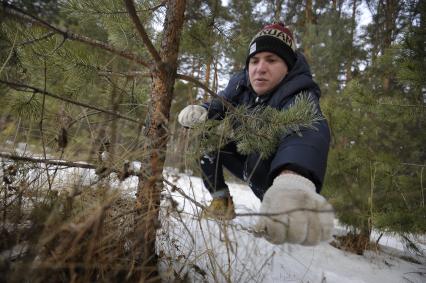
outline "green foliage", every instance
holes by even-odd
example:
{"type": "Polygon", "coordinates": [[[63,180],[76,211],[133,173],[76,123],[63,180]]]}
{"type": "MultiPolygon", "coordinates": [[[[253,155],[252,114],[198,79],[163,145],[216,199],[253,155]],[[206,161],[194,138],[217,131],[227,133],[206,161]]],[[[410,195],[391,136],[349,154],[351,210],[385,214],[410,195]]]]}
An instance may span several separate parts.
{"type": "MultiPolygon", "coordinates": [[[[323,110],[332,128],[332,145],[330,153],[324,192],[333,203],[340,221],[355,230],[368,236],[373,228],[401,234],[425,232],[424,220],[426,216],[425,208],[424,168],[426,135],[423,130],[425,126],[425,109],[422,91],[424,87],[424,49],[419,42],[425,42],[421,32],[424,21],[418,27],[414,21],[409,20],[409,15],[416,15],[415,9],[409,12],[403,10],[414,6],[395,7],[396,22],[405,27],[398,36],[393,33],[394,42],[391,44],[379,41],[389,37],[390,29],[385,31],[378,37],[372,35],[383,27],[383,21],[376,21],[370,24],[361,40],[371,40],[370,50],[365,46],[361,46],[370,59],[364,71],[359,70],[355,80],[346,81],[341,94],[323,98],[323,110]]],[[[384,17],[382,8],[375,17],[376,20],[384,17]]],[[[331,78],[326,74],[320,81],[325,81],[331,78]]],[[[334,53],[333,47],[330,54],[334,53]]]]}
{"type": "Polygon", "coordinates": [[[9,105],[12,113],[17,115],[19,117],[30,120],[31,119],[36,119],[40,117],[40,113],[41,103],[39,99],[33,94],[31,95],[18,96],[12,100],[10,98],[9,105]]]}
{"type": "MultiPolygon", "coordinates": [[[[48,96],[42,111],[42,93],[29,94],[22,91],[28,85],[48,92],[54,95],[102,108],[116,111],[137,119],[147,111],[145,105],[149,93],[150,83],[145,77],[136,75],[128,76],[124,74],[135,69],[135,64],[98,48],[94,48],[80,42],[74,41],[35,25],[28,25],[7,17],[1,23],[2,49],[0,53],[1,63],[0,79],[23,85],[17,88],[2,84],[2,91],[5,95],[0,98],[3,106],[0,111],[1,117],[10,117],[14,120],[7,125],[14,125],[13,121],[19,117],[24,118],[21,122],[22,129],[15,131],[8,130],[8,135],[1,136],[3,141],[14,138],[14,142],[24,140],[33,144],[40,144],[40,134],[38,127],[31,127],[33,120],[39,121],[43,112],[43,129],[47,144],[51,147],[56,148],[54,144],[61,129],[65,129],[69,136],[69,155],[77,157],[71,150],[78,150],[79,154],[96,153],[97,143],[93,141],[97,135],[116,135],[116,141],[123,145],[122,150],[126,151],[127,146],[135,141],[128,136],[137,136],[137,127],[127,122],[123,122],[118,135],[109,121],[116,119],[104,114],[68,104],[48,96]],[[33,129],[26,134],[24,129],[33,129]]],[[[116,28],[136,33],[121,1],[68,1],[57,5],[58,13],[64,16],[55,24],[63,29],[64,25],[72,31],[99,41],[140,54],[145,54],[139,38],[121,33],[114,34],[111,30],[116,28]]],[[[141,8],[145,16],[149,14],[148,10],[141,8]]]]}
{"type": "Polygon", "coordinates": [[[255,10],[256,5],[258,1],[248,0],[250,1],[238,1],[234,0],[229,2],[229,8],[231,12],[233,23],[231,31],[230,29],[229,47],[226,51],[226,55],[231,61],[231,71],[235,72],[245,67],[245,62],[248,52],[248,46],[252,38],[258,30],[262,27],[262,22],[258,19],[259,15],[259,12],[255,10]]]}
{"type": "Polygon", "coordinates": [[[238,151],[242,154],[246,155],[254,153],[259,153],[261,157],[265,159],[271,156],[276,150],[282,137],[290,134],[294,132],[300,134],[303,128],[315,128],[314,123],[324,118],[316,112],[316,108],[312,101],[310,101],[309,95],[301,94],[297,98],[292,106],[287,111],[282,111],[269,107],[256,107],[253,109],[248,109],[244,106],[240,106],[229,112],[223,121],[208,120],[194,132],[202,134],[201,147],[201,151],[212,151],[225,144],[232,141],[236,143],[238,151]]]}
{"type": "Polygon", "coordinates": [[[58,22],[60,17],[58,13],[59,9],[60,0],[44,0],[40,1],[26,0],[10,0],[6,2],[13,5],[18,7],[24,11],[32,15],[41,17],[47,19],[51,22],[58,22]]]}
{"type": "Polygon", "coordinates": [[[399,96],[385,95],[371,92],[367,85],[362,85],[353,80],[348,86],[341,97],[326,100],[324,110],[333,130],[333,142],[329,157],[326,193],[332,200],[340,219],[344,223],[367,233],[374,227],[385,231],[421,233],[425,232],[423,223],[426,211],[424,205],[424,186],[421,182],[423,171],[424,152],[422,146],[426,141],[426,136],[421,129],[425,127],[423,106],[411,107],[404,107],[403,102],[407,100],[399,96]]]}
{"type": "Polygon", "coordinates": [[[301,39],[301,43],[302,47],[309,50],[309,62],[315,78],[320,84],[323,95],[333,95],[341,91],[344,85],[343,80],[344,76],[347,76],[346,71],[346,65],[350,64],[349,69],[354,65],[358,70],[357,64],[364,58],[364,53],[361,48],[352,37],[351,31],[352,19],[348,15],[329,9],[321,16],[315,24],[310,24],[305,27],[305,31],[301,39]]]}

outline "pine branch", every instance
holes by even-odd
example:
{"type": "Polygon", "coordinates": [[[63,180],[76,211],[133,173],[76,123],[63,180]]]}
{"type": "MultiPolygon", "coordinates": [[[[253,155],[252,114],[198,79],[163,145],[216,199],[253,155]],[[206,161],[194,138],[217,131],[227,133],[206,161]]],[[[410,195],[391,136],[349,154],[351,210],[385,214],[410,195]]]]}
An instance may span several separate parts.
{"type": "Polygon", "coordinates": [[[278,146],[282,137],[287,135],[294,134],[302,135],[302,129],[315,129],[314,124],[324,118],[317,111],[315,104],[310,100],[309,95],[301,94],[296,98],[294,103],[290,108],[285,111],[278,110],[270,107],[260,106],[253,109],[249,109],[245,106],[240,106],[230,111],[228,110],[226,117],[221,121],[213,120],[209,120],[195,129],[196,134],[201,136],[200,147],[207,152],[217,150],[217,146],[226,144],[232,141],[236,143],[238,151],[242,154],[246,155],[254,153],[258,153],[262,159],[267,158],[273,154],[278,146]]]}
{"type": "Polygon", "coordinates": [[[161,58],[159,54],[152,43],[145,30],[137,14],[135,9],[133,0],[124,0],[126,8],[137,30],[148,50],[158,66],[162,67],[162,62],[161,58]]]}
{"type": "MultiPolygon", "coordinates": [[[[149,68],[150,64],[143,60],[135,54],[127,51],[119,50],[112,46],[103,42],[98,41],[85,36],[74,33],[70,31],[59,28],[35,16],[31,15],[20,9],[10,4],[4,3],[3,5],[5,14],[11,17],[16,18],[21,21],[43,27],[61,35],[66,39],[78,41],[88,45],[98,47],[102,49],[118,55],[122,57],[136,62],[144,66],[149,68]]],[[[151,54],[159,65],[160,67],[162,62],[158,52],[157,52],[147,36],[145,38],[146,33],[134,9],[133,3],[129,3],[132,5],[134,14],[133,14],[132,18],[138,31],[148,48],[151,54]]],[[[234,109],[233,105],[225,100],[201,82],[193,77],[181,74],[177,74],[177,78],[194,84],[206,91],[213,97],[220,99],[227,108],[234,109]]],[[[126,6],[128,1],[133,2],[130,0],[126,0],[126,6]]],[[[136,75],[132,73],[130,76],[136,75]]],[[[142,76],[146,76],[145,72],[142,76]]]]}
{"type": "Polygon", "coordinates": [[[122,57],[138,63],[144,66],[149,68],[150,64],[141,58],[137,55],[131,52],[120,50],[106,43],[78,34],[72,32],[55,26],[35,16],[31,15],[19,8],[9,4],[3,1],[3,13],[12,18],[14,18],[27,24],[29,23],[38,26],[45,28],[61,35],[66,39],[77,41],[83,43],[87,45],[96,47],[107,51],[122,57]]]}
{"type": "Polygon", "coordinates": [[[302,128],[314,128],[314,123],[324,118],[318,113],[314,104],[306,93],[297,96],[293,105],[285,111],[281,111],[270,107],[258,107],[249,110],[244,108],[240,108],[234,113],[230,114],[230,119],[236,120],[238,125],[234,131],[232,139],[236,141],[239,152],[243,154],[259,153],[262,158],[267,158],[273,154],[278,146],[282,137],[294,133],[301,135],[302,128]]]}
{"type": "MultiPolygon", "coordinates": [[[[127,15],[129,11],[125,10],[111,11],[104,7],[100,8],[91,5],[87,6],[79,7],[80,8],[78,12],[83,14],[83,15],[87,14],[104,15],[110,16],[108,15],[127,15]]],[[[136,11],[138,13],[150,11],[148,12],[154,12],[160,8],[166,5],[166,0],[163,0],[162,2],[157,5],[151,7],[147,7],[144,9],[140,9],[136,11]]]]}
{"type": "Polygon", "coordinates": [[[0,79],[0,83],[2,83],[18,91],[27,92],[31,92],[35,94],[43,94],[50,97],[63,101],[67,102],[71,104],[81,106],[89,109],[96,110],[100,112],[109,114],[115,117],[137,123],[141,123],[138,120],[128,117],[116,112],[104,109],[84,103],[80,102],[53,94],[49,92],[36,87],[20,83],[8,81],[0,79]]]}

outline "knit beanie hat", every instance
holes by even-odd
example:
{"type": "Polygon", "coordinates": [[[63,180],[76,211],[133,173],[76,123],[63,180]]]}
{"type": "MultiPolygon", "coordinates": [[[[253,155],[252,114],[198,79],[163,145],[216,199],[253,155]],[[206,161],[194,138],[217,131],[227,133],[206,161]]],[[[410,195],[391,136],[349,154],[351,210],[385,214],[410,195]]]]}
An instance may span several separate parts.
{"type": "Polygon", "coordinates": [[[263,27],[261,31],[260,31],[255,35],[250,43],[248,55],[246,61],[246,66],[248,66],[249,61],[251,57],[260,52],[264,51],[268,51],[273,53],[277,55],[283,59],[286,63],[290,71],[295,64],[296,60],[296,44],[292,32],[282,23],[273,23],[263,27]]]}

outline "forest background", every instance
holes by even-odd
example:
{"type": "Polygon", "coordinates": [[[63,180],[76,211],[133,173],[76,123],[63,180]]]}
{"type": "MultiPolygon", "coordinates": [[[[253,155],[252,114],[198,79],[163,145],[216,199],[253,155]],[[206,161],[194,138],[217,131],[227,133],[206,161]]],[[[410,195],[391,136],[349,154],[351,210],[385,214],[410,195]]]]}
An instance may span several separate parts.
{"type": "MultiPolygon", "coordinates": [[[[126,205],[133,232],[125,235],[127,239],[143,230],[144,239],[131,242],[143,252],[132,254],[132,259],[150,268],[137,269],[129,278],[152,277],[155,272],[155,233],[164,166],[197,172],[192,149],[196,148],[192,133],[176,124],[176,115],[184,106],[205,101],[224,87],[227,78],[244,67],[248,43],[255,32],[266,23],[275,20],[283,21],[293,29],[299,48],[306,56],[314,77],[322,91],[321,106],[333,132],[327,174],[323,192],[333,205],[339,220],[353,231],[354,242],[361,243],[361,250],[367,247],[372,229],[401,234],[410,242],[410,234],[424,234],[426,227],[424,172],[426,156],[425,108],[426,98],[426,5],[424,1],[370,0],[297,1],[291,0],[203,1],[119,1],[49,0],[41,1],[9,0],[1,4],[0,57],[0,142],[2,162],[2,235],[6,240],[0,249],[6,250],[15,245],[30,231],[37,243],[43,242],[43,252],[38,248],[27,255],[26,261],[41,255],[47,261],[61,253],[60,245],[65,245],[60,230],[53,236],[46,238],[46,228],[81,222],[81,190],[64,198],[59,194],[51,194],[58,169],[57,165],[95,169],[101,180],[115,173],[121,181],[130,175],[138,175],[140,180],[135,204],[128,199],[126,205]],[[39,183],[29,177],[29,170],[39,166],[48,176],[39,183]],[[15,227],[27,221],[41,224],[28,230],[15,227]],[[134,171],[129,161],[140,160],[142,171],[134,171]],[[32,201],[30,213],[23,202],[30,192],[32,201]],[[360,22],[366,12],[372,17],[370,22],[360,22]],[[12,223],[15,228],[6,232],[4,226],[12,223]],[[52,214],[60,215],[59,219],[52,219],[52,214]]],[[[104,191],[99,218],[92,218],[86,231],[67,236],[71,242],[83,234],[88,246],[101,235],[90,230],[97,225],[108,225],[105,214],[121,198],[104,191]]],[[[82,244],[69,258],[80,258],[87,247],[82,244]]],[[[92,268],[84,277],[100,273],[99,268],[92,268]]],[[[99,182],[91,187],[97,189],[107,187],[107,183],[99,182]]],[[[124,276],[119,271],[113,276],[124,276]]],[[[86,215],[95,215],[92,209],[86,215]]]]}

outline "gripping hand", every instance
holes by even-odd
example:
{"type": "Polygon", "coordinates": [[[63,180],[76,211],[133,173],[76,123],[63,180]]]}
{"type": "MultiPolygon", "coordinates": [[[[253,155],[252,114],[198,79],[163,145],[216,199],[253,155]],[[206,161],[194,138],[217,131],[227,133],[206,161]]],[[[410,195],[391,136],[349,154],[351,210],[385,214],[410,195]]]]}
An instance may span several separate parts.
{"type": "Polygon", "coordinates": [[[333,226],[334,215],[332,207],[321,195],[317,194],[313,183],[302,176],[294,174],[282,174],[275,178],[272,185],[265,194],[259,211],[263,214],[272,214],[269,216],[262,216],[258,222],[256,228],[258,231],[262,231],[262,235],[270,242],[276,244],[289,243],[307,245],[316,245],[321,241],[325,241],[331,238],[333,226]]]}
{"type": "Polygon", "coordinates": [[[188,128],[192,128],[193,127],[197,124],[205,121],[207,118],[208,111],[203,107],[198,105],[188,105],[179,113],[178,118],[179,123],[183,126],[188,128]]]}

